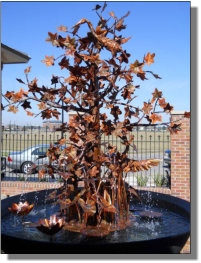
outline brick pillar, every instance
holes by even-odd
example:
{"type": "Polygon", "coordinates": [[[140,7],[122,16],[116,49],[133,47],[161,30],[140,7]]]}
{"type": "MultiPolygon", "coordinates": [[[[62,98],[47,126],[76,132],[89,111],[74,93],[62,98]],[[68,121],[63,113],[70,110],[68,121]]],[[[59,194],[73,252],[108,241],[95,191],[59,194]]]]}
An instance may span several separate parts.
{"type": "MultiPolygon", "coordinates": [[[[78,115],[77,114],[77,112],[75,111],[70,111],[72,112],[68,112],[69,119],[69,123],[72,123],[73,121],[74,116],[78,115]]],[[[84,113],[79,113],[82,114],[84,113]]]]}
{"type": "Polygon", "coordinates": [[[69,119],[69,123],[72,123],[72,119],[75,114],[75,112],[68,112],[69,119]]]}
{"type": "Polygon", "coordinates": [[[176,112],[176,111],[172,113],[171,120],[174,121],[179,119],[183,119],[180,122],[182,123],[181,128],[182,129],[180,132],[179,130],[177,134],[172,134],[171,137],[171,194],[180,198],[190,201],[190,119],[188,118],[183,118],[184,112],[176,112]]]}
{"type": "MultiPolygon", "coordinates": [[[[73,119],[76,115],[77,117],[77,112],[75,111],[70,111],[72,112],[68,112],[69,120],[69,124],[74,122],[74,119],[73,119]]],[[[83,112],[79,112],[80,116],[81,115],[85,114],[83,112]]],[[[84,129],[84,126],[82,125],[79,126],[83,129],[84,129]]]]}
{"type": "MultiPolygon", "coordinates": [[[[190,118],[183,118],[184,112],[178,112],[174,111],[176,112],[172,112],[171,120],[174,121],[180,119],[182,123],[181,127],[183,129],[176,134],[171,134],[171,194],[177,197],[190,201],[190,118]]],[[[190,236],[185,245],[180,253],[190,253],[190,236]]]]}

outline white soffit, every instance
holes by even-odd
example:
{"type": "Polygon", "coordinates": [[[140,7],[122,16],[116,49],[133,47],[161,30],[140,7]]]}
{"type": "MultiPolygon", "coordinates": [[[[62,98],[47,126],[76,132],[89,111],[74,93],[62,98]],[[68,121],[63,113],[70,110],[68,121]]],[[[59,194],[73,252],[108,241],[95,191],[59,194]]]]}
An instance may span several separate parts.
{"type": "Polygon", "coordinates": [[[3,44],[1,44],[1,63],[4,64],[8,64],[23,63],[27,63],[30,59],[30,57],[26,54],[19,51],[11,48],[3,44]]]}

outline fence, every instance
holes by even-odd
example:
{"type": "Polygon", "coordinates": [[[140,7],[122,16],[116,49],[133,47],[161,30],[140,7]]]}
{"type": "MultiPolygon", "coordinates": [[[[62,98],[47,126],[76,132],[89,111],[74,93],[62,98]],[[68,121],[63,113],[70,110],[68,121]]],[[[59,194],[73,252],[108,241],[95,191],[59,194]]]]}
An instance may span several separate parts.
{"type": "MultiPolygon", "coordinates": [[[[2,127],[1,142],[1,155],[6,158],[6,169],[2,173],[2,180],[21,181],[39,181],[37,172],[30,175],[26,175],[26,168],[33,163],[37,163],[38,154],[39,156],[41,150],[44,155],[50,143],[54,143],[61,138],[61,132],[56,131],[56,127],[51,129],[38,127],[26,126],[23,127],[15,125],[8,128],[2,127]],[[31,152],[26,150],[30,148],[32,147],[31,152]]],[[[170,133],[163,127],[152,127],[147,126],[143,127],[138,127],[129,134],[134,136],[134,144],[136,145],[137,151],[131,150],[129,153],[129,157],[136,160],[148,159],[152,158],[161,159],[159,166],[146,171],[134,173],[128,173],[126,179],[128,183],[134,186],[151,187],[170,187],[170,168],[168,164],[164,162],[164,157],[165,151],[170,149],[170,133]]],[[[119,138],[115,136],[107,136],[103,135],[101,139],[104,142],[108,142],[116,146],[118,150],[123,151],[123,146],[120,142],[119,138]]],[[[48,176],[43,180],[48,182],[61,181],[60,177],[56,175],[54,180],[48,177],[48,176]]],[[[40,159],[40,164],[46,164],[48,158],[40,159]]],[[[69,134],[65,132],[64,137],[68,142],[69,134]]],[[[103,145],[103,151],[107,150],[103,145]]]]}

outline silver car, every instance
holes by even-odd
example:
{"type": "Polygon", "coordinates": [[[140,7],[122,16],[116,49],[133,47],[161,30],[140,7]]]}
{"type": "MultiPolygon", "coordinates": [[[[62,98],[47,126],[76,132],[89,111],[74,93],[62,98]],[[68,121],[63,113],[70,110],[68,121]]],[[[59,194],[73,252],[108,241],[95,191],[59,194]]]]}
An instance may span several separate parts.
{"type": "Polygon", "coordinates": [[[41,159],[43,160],[44,159],[45,160],[46,153],[50,146],[49,144],[44,144],[42,145],[36,145],[19,152],[12,152],[8,154],[6,165],[11,169],[19,170],[25,174],[27,174],[34,163],[36,164],[37,162],[37,160],[42,160],[37,158],[41,157],[45,157],[41,159]]]}

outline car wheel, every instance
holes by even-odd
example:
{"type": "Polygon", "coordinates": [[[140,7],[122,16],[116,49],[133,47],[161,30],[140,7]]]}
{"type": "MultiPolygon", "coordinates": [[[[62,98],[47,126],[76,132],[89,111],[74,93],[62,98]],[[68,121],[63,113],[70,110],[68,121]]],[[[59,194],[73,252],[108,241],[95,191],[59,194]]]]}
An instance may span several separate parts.
{"type": "Polygon", "coordinates": [[[24,163],[23,164],[21,170],[24,174],[28,174],[28,173],[31,168],[33,164],[33,163],[29,161],[24,163]]]}

